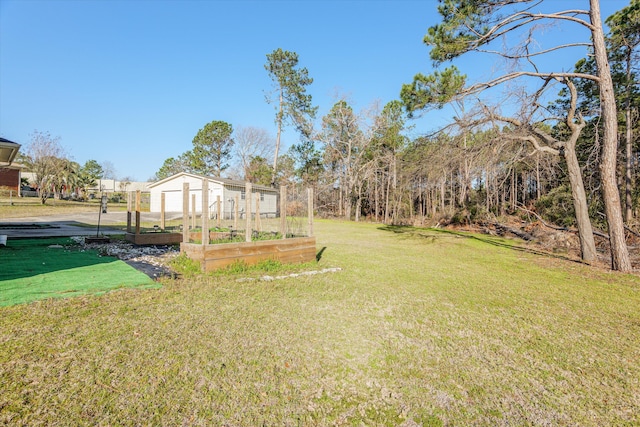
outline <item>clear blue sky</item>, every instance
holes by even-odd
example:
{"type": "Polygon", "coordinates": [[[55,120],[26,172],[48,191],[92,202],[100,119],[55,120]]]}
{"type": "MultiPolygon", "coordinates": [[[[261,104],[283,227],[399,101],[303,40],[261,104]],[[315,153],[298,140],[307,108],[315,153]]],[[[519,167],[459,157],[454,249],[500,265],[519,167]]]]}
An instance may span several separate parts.
{"type": "MultiPolygon", "coordinates": [[[[0,0],[0,136],[27,146],[34,129],[60,137],[62,145],[73,159],[81,164],[90,159],[113,164],[117,176],[143,181],[151,177],[168,157],[175,157],[191,148],[191,141],[199,129],[212,120],[223,120],[235,126],[263,127],[275,135],[274,108],[264,100],[272,84],[264,68],[267,54],[278,48],[299,53],[300,65],[307,68],[314,81],[309,90],[322,118],[340,96],[346,95],[357,112],[377,101],[382,105],[398,97],[402,83],[409,83],[417,72],[433,72],[422,38],[428,27],[438,21],[436,0],[374,0],[366,1],[312,0],[289,1],[153,0],[0,0]]],[[[471,57],[455,65],[471,77],[488,73],[493,64],[471,57]]],[[[416,120],[416,133],[442,124],[448,112],[437,112],[416,120]]],[[[603,18],[629,4],[628,0],[601,0],[603,18]]],[[[587,0],[552,0],[564,7],[587,9],[587,0]]],[[[284,132],[284,148],[297,141],[294,130],[284,132]]],[[[566,58],[562,68],[569,70],[581,55],[566,58]]]]}

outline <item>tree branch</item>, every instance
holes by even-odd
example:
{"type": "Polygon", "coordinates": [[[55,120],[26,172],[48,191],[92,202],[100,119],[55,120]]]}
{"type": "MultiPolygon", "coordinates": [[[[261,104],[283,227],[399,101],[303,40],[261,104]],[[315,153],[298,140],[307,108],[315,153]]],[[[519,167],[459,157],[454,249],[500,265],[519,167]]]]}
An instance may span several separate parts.
{"type": "Polygon", "coordinates": [[[598,82],[600,79],[596,76],[584,73],[566,72],[554,73],[556,72],[549,73],[545,73],[522,71],[509,73],[487,82],[478,83],[468,87],[462,93],[462,95],[466,95],[478,93],[484,90],[521,77],[533,77],[545,79],[556,79],[560,80],[566,78],[582,78],[598,82]]]}

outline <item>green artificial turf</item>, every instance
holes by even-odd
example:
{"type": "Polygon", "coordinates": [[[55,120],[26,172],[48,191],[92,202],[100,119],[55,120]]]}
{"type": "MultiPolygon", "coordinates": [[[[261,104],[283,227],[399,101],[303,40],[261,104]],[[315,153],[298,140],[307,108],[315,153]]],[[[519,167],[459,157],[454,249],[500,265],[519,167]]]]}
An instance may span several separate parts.
{"type": "Polygon", "coordinates": [[[117,288],[147,286],[157,286],[152,279],[122,261],[110,256],[103,256],[94,250],[86,250],[69,238],[54,238],[52,239],[37,239],[9,240],[6,246],[0,246],[0,306],[6,306],[44,299],[103,293],[117,288]]]}

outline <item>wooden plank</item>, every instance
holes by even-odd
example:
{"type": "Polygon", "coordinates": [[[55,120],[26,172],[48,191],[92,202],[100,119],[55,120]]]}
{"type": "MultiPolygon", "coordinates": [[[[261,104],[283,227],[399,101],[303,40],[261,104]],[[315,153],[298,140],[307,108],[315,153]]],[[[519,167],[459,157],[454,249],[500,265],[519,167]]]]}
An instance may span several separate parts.
{"type": "Polygon", "coordinates": [[[209,232],[209,197],[208,182],[209,182],[207,178],[202,178],[202,218],[201,241],[203,246],[209,244],[208,234],[209,232]]]}
{"type": "Polygon", "coordinates": [[[217,218],[217,227],[220,227],[221,225],[221,208],[222,206],[221,199],[220,195],[217,195],[216,198],[216,206],[217,212],[216,210],[217,218]]]}
{"type": "Polygon", "coordinates": [[[253,253],[259,253],[267,251],[276,252],[280,252],[293,249],[300,247],[306,247],[311,246],[315,247],[315,239],[306,237],[308,238],[303,238],[287,239],[286,243],[280,240],[260,241],[256,242],[226,243],[212,245],[208,245],[204,248],[205,253],[213,255],[234,253],[241,254],[245,254],[249,255],[253,253]]]}
{"type": "Polygon", "coordinates": [[[135,228],[135,232],[136,234],[140,234],[141,222],[141,212],[140,214],[141,206],[141,192],[140,190],[136,190],[135,207],[135,219],[136,223],[135,228]]]}
{"type": "Polygon", "coordinates": [[[314,234],[313,228],[314,208],[314,197],[313,188],[309,187],[307,190],[308,204],[307,202],[308,218],[308,236],[313,236],[314,234]]]}
{"type": "Polygon", "coordinates": [[[282,239],[286,239],[287,235],[286,218],[287,190],[286,186],[280,186],[280,226],[281,230],[280,231],[282,235],[282,239]]]}
{"type": "Polygon", "coordinates": [[[185,252],[189,258],[200,261],[204,271],[211,271],[231,265],[235,262],[242,261],[249,265],[255,264],[265,260],[274,259],[284,263],[296,263],[309,262],[315,260],[316,254],[316,242],[315,237],[305,237],[280,240],[209,245],[181,244],[181,251],[185,252]]]}
{"type": "Polygon", "coordinates": [[[127,233],[131,233],[132,231],[132,212],[131,214],[132,207],[132,192],[128,192],[127,195],[127,233]]]}
{"type": "Polygon", "coordinates": [[[196,228],[196,215],[197,210],[196,201],[196,195],[192,193],[191,202],[191,228],[194,229],[196,228]]]}
{"type": "Polygon", "coordinates": [[[245,209],[246,219],[245,236],[245,240],[247,243],[251,242],[252,233],[251,222],[252,207],[251,206],[251,198],[252,186],[250,182],[245,183],[245,209]]]}
{"type": "Polygon", "coordinates": [[[238,230],[239,207],[239,195],[236,194],[234,204],[234,223],[233,228],[234,230],[238,230]]]}
{"type": "Polygon", "coordinates": [[[189,183],[184,181],[183,186],[183,219],[182,223],[183,227],[183,243],[189,243],[189,226],[188,222],[189,214],[189,183]]]}
{"type": "Polygon", "coordinates": [[[161,230],[165,230],[166,226],[166,217],[165,213],[166,205],[166,197],[165,192],[161,193],[161,209],[160,224],[160,228],[161,230]]]}
{"type": "Polygon", "coordinates": [[[137,245],[167,245],[180,243],[182,238],[182,233],[143,233],[139,234],[131,233],[126,233],[124,238],[128,241],[133,243],[137,245]]]}

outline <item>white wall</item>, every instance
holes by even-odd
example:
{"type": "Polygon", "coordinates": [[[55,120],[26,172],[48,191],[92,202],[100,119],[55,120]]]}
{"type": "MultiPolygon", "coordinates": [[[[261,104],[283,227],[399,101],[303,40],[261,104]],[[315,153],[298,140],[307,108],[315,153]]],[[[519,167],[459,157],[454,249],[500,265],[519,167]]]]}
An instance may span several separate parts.
{"type": "MultiPolygon", "coordinates": [[[[183,194],[182,196],[183,183],[189,183],[189,211],[192,211],[192,198],[195,194],[196,213],[202,212],[202,178],[188,175],[182,175],[153,187],[150,190],[150,212],[160,212],[162,194],[165,194],[165,212],[183,212],[183,194]]],[[[239,196],[244,188],[234,187],[224,187],[219,183],[209,181],[209,192],[208,197],[210,214],[215,214],[217,210],[217,197],[220,196],[221,202],[221,212],[226,217],[235,210],[234,205],[237,194],[239,202],[239,212],[246,212],[246,201],[239,196]]],[[[277,206],[277,193],[264,192],[264,199],[260,203],[261,214],[275,215],[277,206]]],[[[251,211],[255,213],[256,205],[256,191],[254,188],[251,211]]]]}
{"type": "MultiPolygon", "coordinates": [[[[200,178],[187,175],[183,175],[155,186],[150,189],[150,212],[160,212],[161,208],[161,195],[165,193],[165,212],[183,212],[183,183],[189,183],[189,211],[192,211],[192,196],[195,195],[196,201],[196,212],[202,212],[202,179],[200,178]]],[[[209,181],[209,205],[212,205],[216,200],[217,195],[222,196],[222,189],[220,185],[209,181]]]]}

